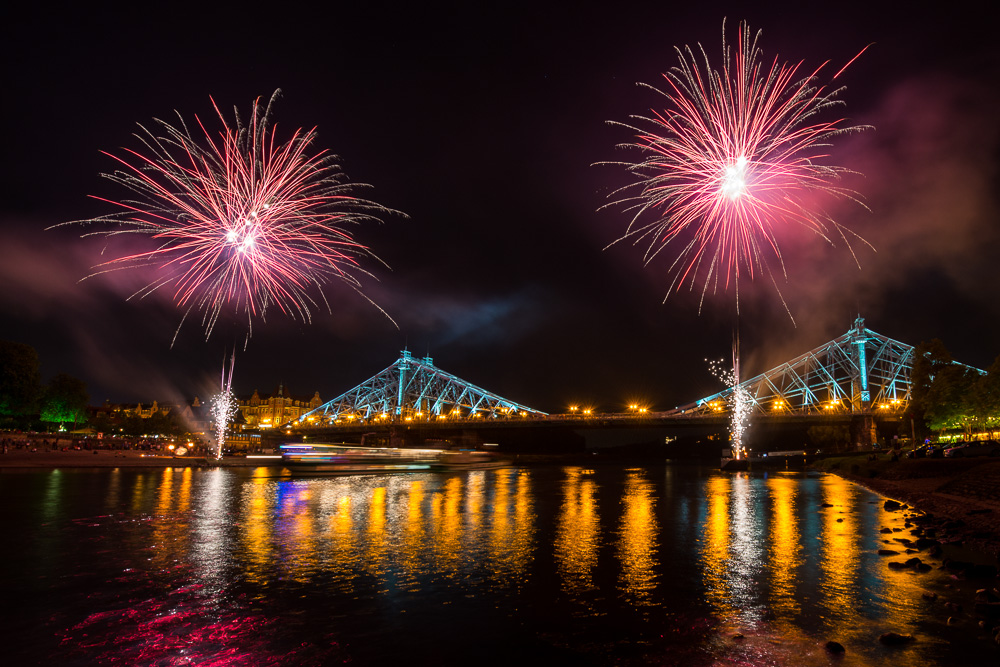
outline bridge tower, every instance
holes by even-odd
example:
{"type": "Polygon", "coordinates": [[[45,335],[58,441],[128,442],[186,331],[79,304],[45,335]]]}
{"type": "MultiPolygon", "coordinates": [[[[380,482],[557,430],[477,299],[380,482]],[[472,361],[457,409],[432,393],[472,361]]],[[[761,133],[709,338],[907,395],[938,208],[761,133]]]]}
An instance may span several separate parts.
{"type": "MultiPolygon", "coordinates": [[[[856,377],[852,382],[853,395],[857,396],[861,411],[866,412],[870,410],[871,398],[868,383],[868,368],[866,356],[866,349],[868,341],[864,324],[864,320],[859,314],[854,323],[854,327],[849,333],[850,338],[849,343],[850,349],[855,352],[853,370],[856,377]]],[[[894,388],[895,380],[892,381],[894,388]]]]}

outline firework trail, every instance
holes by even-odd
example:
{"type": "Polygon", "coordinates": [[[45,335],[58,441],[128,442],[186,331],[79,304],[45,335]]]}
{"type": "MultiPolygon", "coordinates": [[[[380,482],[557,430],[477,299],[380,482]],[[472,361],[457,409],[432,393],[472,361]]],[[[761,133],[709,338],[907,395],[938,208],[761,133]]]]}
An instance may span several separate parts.
{"type": "Polygon", "coordinates": [[[230,358],[229,371],[227,375],[225,363],[223,363],[220,391],[211,401],[210,413],[213,417],[215,428],[215,448],[214,455],[216,459],[222,459],[225,440],[229,425],[235,417],[238,411],[238,403],[231,389],[235,358],[235,350],[230,358]]]}
{"type": "Polygon", "coordinates": [[[703,47],[676,49],[680,63],[664,74],[665,88],[646,87],[663,95],[663,110],[616,124],[635,132],[634,142],[620,146],[641,153],[637,161],[612,163],[626,167],[635,181],[611,194],[612,201],[604,207],[622,207],[632,216],[625,234],[612,244],[627,240],[647,244],[646,263],[671,244],[678,249],[668,272],[672,277],[666,298],[684,285],[702,284],[702,304],[707,291],[734,286],[738,312],[740,279],[766,273],[781,296],[769,261],[776,261],[786,276],[778,235],[785,225],[800,225],[831,244],[836,236],[847,242],[845,230],[812,204],[818,192],[859,201],[857,194],[836,184],[847,168],[825,165],[831,140],[842,134],[867,128],[849,125],[846,119],[820,120],[841,103],[836,97],[842,89],[830,90],[816,83],[822,66],[803,76],[800,63],[765,62],[758,46],[759,32],[752,36],[746,23],[740,24],[735,50],[726,44],[724,21],[722,69],[713,69],[703,47]]]}
{"type": "Polygon", "coordinates": [[[223,311],[246,319],[248,339],[255,318],[264,319],[270,307],[308,323],[319,301],[330,311],[322,287],[339,280],[362,294],[358,274],[371,275],[361,265],[361,260],[376,259],[367,247],[356,241],[348,228],[357,223],[380,222],[379,214],[396,213],[354,194],[365,186],[348,182],[335,157],[323,151],[310,155],[308,151],[316,136],[316,130],[296,130],[286,142],[279,142],[270,121],[271,109],[281,91],[276,91],[266,106],[255,100],[247,123],[236,110],[236,125],[230,125],[212,99],[222,129],[211,133],[199,117],[190,128],[178,112],[176,125],[156,119],[153,130],[140,125],[141,131],[135,134],[145,148],[144,152],[124,149],[125,158],[104,153],[118,162],[121,168],[105,177],[129,190],[134,198],[117,201],[95,197],[119,208],[116,212],[80,223],[114,223],[115,229],[89,233],[112,236],[130,233],[149,236],[156,241],[155,249],[117,257],[95,267],[95,275],[111,271],[152,266],[158,270],[158,278],[131,296],[141,298],[161,289],[169,290],[176,305],[185,310],[180,325],[193,310],[201,312],[207,340],[223,311]]]}

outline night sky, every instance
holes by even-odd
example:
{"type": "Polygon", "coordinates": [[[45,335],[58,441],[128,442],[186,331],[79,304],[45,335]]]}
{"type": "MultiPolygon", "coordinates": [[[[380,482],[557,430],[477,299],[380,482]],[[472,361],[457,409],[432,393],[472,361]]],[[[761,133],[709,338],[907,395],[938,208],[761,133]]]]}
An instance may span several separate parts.
{"type": "Polygon", "coordinates": [[[336,152],[351,180],[372,185],[366,196],[405,214],[355,232],[392,270],[373,265],[364,290],[399,326],[350,290],[333,284],[325,291],[333,309],[304,324],[272,312],[237,353],[234,390],[272,392],[282,382],[293,394],[333,398],[391,364],[404,346],[460,377],[517,402],[554,413],[576,403],[611,412],[636,399],[663,410],[720,390],[703,360],[728,356],[738,322],[746,375],[764,371],[846,332],[859,312],[878,333],[912,344],[939,337],[958,360],[984,369],[1000,354],[1000,186],[999,41],[981,3],[948,2],[932,12],[879,3],[700,3],[498,3],[492,8],[470,3],[274,3],[257,10],[245,2],[224,7],[173,2],[112,8],[98,2],[57,10],[43,3],[7,3],[3,10],[3,196],[0,200],[0,337],[37,348],[44,380],[62,371],[86,380],[92,402],[174,402],[217,391],[223,359],[237,338],[222,327],[207,340],[197,320],[187,321],[171,347],[182,314],[165,294],[126,302],[144,278],[124,273],[84,280],[108,243],[79,226],[46,231],[50,225],[107,214],[110,206],[87,196],[123,197],[125,193],[99,175],[114,166],[101,152],[138,147],[135,124],[174,113],[213,121],[210,95],[227,111],[282,89],[275,117],[280,138],[300,127],[319,127],[316,148],[336,152]],[[626,179],[621,169],[592,164],[625,157],[616,146],[632,137],[608,122],[647,112],[661,100],[636,82],[655,83],[678,60],[672,47],[701,42],[717,65],[725,16],[731,38],[740,19],[763,31],[763,54],[833,73],[870,43],[875,43],[840,78],[848,119],[877,129],[842,138],[829,160],[865,175],[848,181],[870,208],[839,201],[829,212],[875,248],[854,244],[855,254],[793,228],[781,240],[789,280],[778,283],[795,323],[768,281],[741,285],[739,316],[733,292],[673,294],[664,305],[671,252],[644,267],[643,248],[624,243],[603,249],[623,233],[628,218],[619,210],[598,210],[626,179]]]}

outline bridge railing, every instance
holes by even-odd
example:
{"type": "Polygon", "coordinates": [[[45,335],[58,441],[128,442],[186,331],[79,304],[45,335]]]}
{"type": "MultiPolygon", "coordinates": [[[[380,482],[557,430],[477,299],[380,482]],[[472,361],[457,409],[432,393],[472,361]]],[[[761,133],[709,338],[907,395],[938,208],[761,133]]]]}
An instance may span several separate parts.
{"type": "Polygon", "coordinates": [[[284,425],[280,428],[304,429],[315,428],[327,429],[339,427],[350,428],[364,425],[373,426],[474,426],[505,425],[529,423],[534,424],[584,424],[596,422],[609,423],[617,422],[628,423],[656,422],[665,419],[673,420],[696,419],[703,418],[704,415],[694,413],[686,414],[674,411],[634,413],[633,412],[605,413],[601,412],[584,413],[524,414],[506,417],[481,417],[445,415],[426,417],[404,417],[386,414],[368,418],[361,418],[328,420],[315,418],[284,425]]]}

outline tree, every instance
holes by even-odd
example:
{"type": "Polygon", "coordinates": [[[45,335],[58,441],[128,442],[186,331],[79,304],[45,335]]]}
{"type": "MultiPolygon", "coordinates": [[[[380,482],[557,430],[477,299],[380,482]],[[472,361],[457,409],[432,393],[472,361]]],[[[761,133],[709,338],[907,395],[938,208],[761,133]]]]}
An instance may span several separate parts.
{"type": "Polygon", "coordinates": [[[90,420],[90,425],[94,430],[95,432],[103,434],[117,433],[114,420],[109,416],[105,414],[100,415],[95,417],[90,420]]]}
{"type": "Polygon", "coordinates": [[[66,374],[58,374],[51,379],[42,394],[40,417],[41,421],[51,423],[72,423],[75,429],[77,424],[86,422],[89,397],[86,389],[86,385],[83,381],[66,374]]]}
{"type": "Polygon", "coordinates": [[[940,369],[934,377],[927,398],[924,416],[929,426],[933,429],[941,431],[949,429],[961,429],[969,433],[971,429],[973,418],[973,392],[975,384],[979,377],[978,371],[958,364],[952,364],[940,369]]]}
{"type": "Polygon", "coordinates": [[[961,429],[970,435],[973,426],[979,419],[978,397],[982,376],[979,371],[955,362],[940,340],[935,339],[927,343],[921,343],[915,350],[911,376],[912,400],[915,416],[933,430],[961,429]]]}
{"type": "Polygon", "coordinates": [[[973,413],[980,427],[984,429],[992,428],[1000,423],[1000,356],[988,367],[986,375],[980,376],[975,383],[972,403],[973,407],[973,413]]]}
{"type": "Polygon", "coordinates": [[[120,419],[117,425],[119,430],[119,435],[123,435],[129,437],[139,437],[147,434],[146,427],[146,420],[136,414],[132,413],[120,419]]]}
{"type": "Polygon", "coordinates": [[[175,437],[183,435],[185,431],[184,425],[178,415],[172,411],[168,414],[158,411],[148,419],[144,429],[147,434],[154,434],[164,436],[171,436],[175,437]]]}
{"type": "Polygon", "coordinates": [[[0,423],[24,427],[37,413],[37,401],[40,391],[40,365],[36,350],[29,345],[7,341],[0,341],[0,423]]]}

